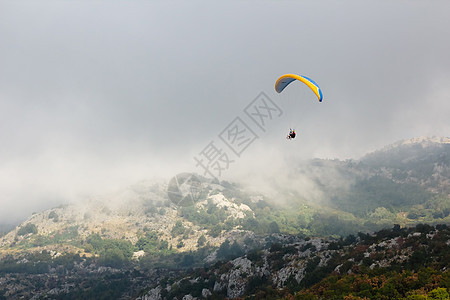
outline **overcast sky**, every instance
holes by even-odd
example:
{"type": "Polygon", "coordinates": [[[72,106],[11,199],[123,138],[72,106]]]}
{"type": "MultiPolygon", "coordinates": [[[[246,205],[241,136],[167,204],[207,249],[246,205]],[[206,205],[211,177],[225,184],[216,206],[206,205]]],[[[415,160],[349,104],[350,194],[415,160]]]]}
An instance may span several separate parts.
{"type": "Polygon", "coordinates": [[[0,223],[24,218],[32,212],[91,195],[105,193],[140,180],[187,171],[201,172],[195,161],[211,142],[233,161],[222,177],[232,179],[252,167],[265,174],[275,173],[271,167],[290,159],[328,158],[355,159],[393,142],[417,136],[450,136],[450,1],[359,1],[111,1],[0,1],[0,223]],[[243,111],[262,91],[280,109],[262,130],[243,111]],[[285,93],[277,94],[274,89],[275,79],[286,73],[302,74],[314,79],[323,90],[324,100],[320,103],[311,91],[299,83],[289,86],[285,93]],[[222,140],[237,116],[252,132],[251,143],[241,146],[237,157],[222,140]],[[298,136],[293,142],[285,139],[290,126],[298,130],[298,136]]]}

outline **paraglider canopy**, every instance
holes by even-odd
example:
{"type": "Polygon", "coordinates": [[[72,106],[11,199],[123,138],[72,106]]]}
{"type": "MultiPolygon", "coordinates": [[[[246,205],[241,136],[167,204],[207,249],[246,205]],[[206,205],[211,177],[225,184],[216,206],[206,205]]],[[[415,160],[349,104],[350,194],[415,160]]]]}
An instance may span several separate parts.
{"type": "Polygon", "coordinates": [[[288,85],[292,82],[296,80],[300,81],[307,85],[316,95],[318,98],[319,102],[322,102],[323,96],[322,92],[319,86],[311,79],[307,77],[294,74],[285,74],[278,79],[275,84],[275,90],[279,93],[281,93],[286,87],[288,85]]]}

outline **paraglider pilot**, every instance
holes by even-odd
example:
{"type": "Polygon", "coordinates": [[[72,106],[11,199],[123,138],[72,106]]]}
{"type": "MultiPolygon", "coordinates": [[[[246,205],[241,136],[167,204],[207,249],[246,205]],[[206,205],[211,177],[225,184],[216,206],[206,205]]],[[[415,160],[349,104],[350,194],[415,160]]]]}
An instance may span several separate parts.
{"type": "Polygon", "coordinates": [[[294,130],[290,129],[290,131],[286,138],[289,139],[294,139],[296,135],[295,130],[294,128],[294,130]]]}

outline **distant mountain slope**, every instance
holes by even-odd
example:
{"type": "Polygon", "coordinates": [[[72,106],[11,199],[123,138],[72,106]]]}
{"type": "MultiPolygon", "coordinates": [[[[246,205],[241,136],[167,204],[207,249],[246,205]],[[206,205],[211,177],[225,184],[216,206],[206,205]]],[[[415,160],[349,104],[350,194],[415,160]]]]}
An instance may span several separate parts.
{"type": "Polygon", "coordinates": [[[358,217],[365,218],[368,222],[373,222],[370,216],[387,220],[395,218],[392,214],[397,214],[397,222],[402,223],[401,216],[411,216],[411,219],[430,222],[436,219],[444,219],[449,217],[450,209],[450,138],[417,138],[396,143],[378,151],[368,154],[358,161],[318,160],[311,161],[303,167],[303,172],[311,175],[324,192],[323,203],[328,204],[336,209],[349,212],[358,217]],[[417,210],[421,210],[420,216],[416,215],[417,210]]]}
{"type": "Polygon", "coordinates": [[[362,162],[372,168],[377,170],[397,182],[403,183],[408,182],[416,183],[431,191],[450,195],[450,138],[426,138],[422,137],[403,141],[388,146],[381,150],[369,154],[362,158],[362,162]]]}
{"type": "Polygon", "coordinates": [[[89,256],[98,254],[92,241],[98,239],[116,241],[125,241],[131,245],[136,245],[136,251],[144,250],[148,252],[165,252],[169,253],[198,250],[199,245],[198,241],[206,238],[209,246],[219,246],[233,231],[239,225],[238,221],[248,216],[254,218],[252,211],[246,204],[237,203],[223,195],[224,187],[218,184],[213,184],[205,179],[204,184],[205,194],[199,199],[195,206],[189,207],[178,206],[169,200],[167,190],[167,184],[162,183],[142,182],[111,195],[97,197],[81,202],[70,205],[64,205],[39,213],[34,214],[27,220],[0,238],[0,257],[12,253],[16,254],[45,250],[63,253],[68,251],[89,256]],[[156,250],[146,245],[152,241],[158,244],[156,250]]]}

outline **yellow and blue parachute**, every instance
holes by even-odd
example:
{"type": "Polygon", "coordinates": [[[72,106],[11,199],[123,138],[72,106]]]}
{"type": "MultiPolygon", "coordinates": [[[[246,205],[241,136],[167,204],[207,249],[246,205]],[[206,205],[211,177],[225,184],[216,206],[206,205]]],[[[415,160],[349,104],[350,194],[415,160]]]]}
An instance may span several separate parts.
{"type": "Polygon", "coordinates": [[[302,82],[308,86],[316,95],[318,98],[319,102],[322,102],[323,96],[322,92],[319,86],[311,79],[307,77],[294,74],[285,74],[278,79],[275,84],[275,90],[279,93],[281,93],[286,87],[288,85],[292,82],[296,80],[298,80],[302,82]]]}

